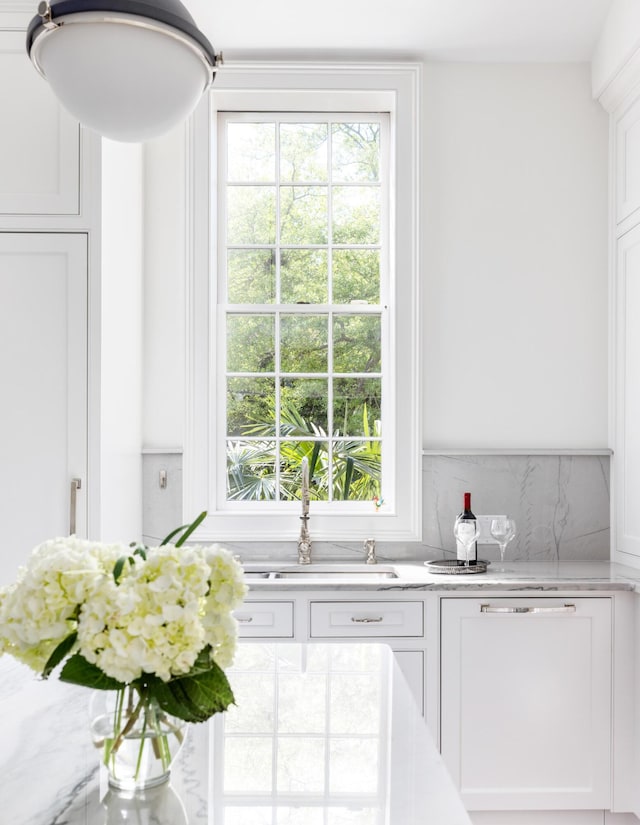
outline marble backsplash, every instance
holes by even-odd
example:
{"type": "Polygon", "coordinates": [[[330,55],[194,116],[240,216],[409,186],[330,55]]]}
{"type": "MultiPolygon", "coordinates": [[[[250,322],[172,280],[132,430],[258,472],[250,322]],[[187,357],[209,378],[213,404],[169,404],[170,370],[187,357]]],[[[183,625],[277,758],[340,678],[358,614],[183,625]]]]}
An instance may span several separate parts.
{"type": "MultiPolygon", "coordinates": [[[[507,514],[517,521],[518,534],[507,550],[507,559],[525,561],[609,560],[610,554],[609,536],[610,514],[610,456],[601,454],[533,454],[495,454],[467,455],[429,454],[422,457],[423,479],[423,529],[421,542],[409,543],[378,542],[377,552],[379,560],[430,559],[453,556],[455,543],[452,532],[453,522],[461,507],[464,491],[472,492],[472,507],[475,514],[507,514]]],[[[144,453],[143,470],[144,542],[155,544],[184,520],[181,507],[182,455],[173,453],[144,453]],[[162,489],[158,482],[160,470],[166,470],[166,486],[162,489]]],[[[295,542],[283,542],[227,542],[223,543],[244,559],[296,561],[295,542]]],[[[332,543],[315,540],[313,544],[314,561],[340,559],[356,561],[364,557],[362,543],[332,543]]],[[[493,560],[499,557],[497,545],[485,545],[480,547],[480,557],[493,560]]]]}

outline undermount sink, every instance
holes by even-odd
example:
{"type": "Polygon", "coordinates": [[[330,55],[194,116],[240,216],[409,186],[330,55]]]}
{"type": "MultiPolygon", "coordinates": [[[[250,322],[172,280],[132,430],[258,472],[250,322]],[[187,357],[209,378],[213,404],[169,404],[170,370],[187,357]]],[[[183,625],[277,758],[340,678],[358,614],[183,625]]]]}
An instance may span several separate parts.
{"type": "Polygon", "coordinates": [[[367,581],[398,578],[394,568],[386,565],[347,564],[312,564],[306,565],[295,565],[279,566],[251,564],[244,565],[246,580],[300,579],[311,578],[316,579],[320,578],[334,581],[342,579],[354,580],[364,576],[367,581]]]}

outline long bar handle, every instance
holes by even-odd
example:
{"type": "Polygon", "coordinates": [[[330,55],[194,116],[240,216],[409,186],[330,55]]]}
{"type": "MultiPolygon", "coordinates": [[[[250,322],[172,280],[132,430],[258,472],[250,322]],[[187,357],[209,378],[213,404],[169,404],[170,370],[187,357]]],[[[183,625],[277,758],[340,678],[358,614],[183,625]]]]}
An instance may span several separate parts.
{"type": "Polygon", "coordinates": [[[383,617],[362,617],[364,618],[351,617],[351,622],[356,623],[379,623],[383,621],[383,617]]]}
{"type": "Polygon", "coordinates": [[[566,604],[562,606],[521,607],[505,606],[494,606],[487,604],[481,604],[480,609],[481,613],[500,614],[528,614],[537,613],[535,614],[545,613],[564,614],[577,612],[575,604],[566,604]]]}
{"type": "Polygon", "coordinates": [[[81,489],[81,478],[72,478],[70,484],[70,502],[69,525],[69,534],[73,536],[76,532],[77,516],[77,491],[81,489]]]}

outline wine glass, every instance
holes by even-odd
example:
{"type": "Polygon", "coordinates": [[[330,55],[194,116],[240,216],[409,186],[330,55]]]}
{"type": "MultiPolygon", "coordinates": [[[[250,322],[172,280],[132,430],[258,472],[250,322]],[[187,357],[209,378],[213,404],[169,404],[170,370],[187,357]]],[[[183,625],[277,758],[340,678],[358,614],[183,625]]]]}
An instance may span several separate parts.
{"type": "Polygon", "coordinates": [[[456,518],[454,526],[454,534],[456,538],[464,547],[466,556],[466,566],[469,566],[469,556],[471,547],[480,535],[480,529],[479,522],[475,519],[464,518],[460,516],[456,518]]]}
{"type": "Polygon", "coordinates": [[[513,519],[505,517],[492,518],[490,530],[492,536],[500,546],[501,572],[504,572],[504,558],[506,547],[516,534],[516,524],[513,519]]]}

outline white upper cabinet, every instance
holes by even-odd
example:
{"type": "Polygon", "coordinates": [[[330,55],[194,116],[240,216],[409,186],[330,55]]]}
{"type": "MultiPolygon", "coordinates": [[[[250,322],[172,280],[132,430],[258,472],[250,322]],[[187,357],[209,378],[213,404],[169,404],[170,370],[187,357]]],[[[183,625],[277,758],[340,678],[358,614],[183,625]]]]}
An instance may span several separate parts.
{"type": "Polygon", "coordinates": [[[634,564],[633,557],[640,558],[640,440],[640,224],[628,231],[617,241],[614,280],[616,300],[615,407],[616,414],[615,429],[616,434],[614,472],[615,488],[614,505],[615,509],[615,545],[618,561],[634,564]]]}
{"type": "Polygon", "coordinates": [[[79,536],[87,535],[88,404],[87,238],[85,234],[43,233],[0,233],[0,384],[3,401],[0,412],[0,520],[3,526],[3,541],[0,556],[0,586],[13,582],[18,565],[23,564],[32,548],[44,540],[74,532],[79,536]],[[74,503],[70,485],[78,478],[81,484],[74,503]]]}
{"type": "Polygon", "coordinates": [[[637,213],[640,208],[640,100],[636,100],[617,120],[615,130],[615,162],[616,192],[615,197],[616,223],[618,227],[632,215],[634,224],[640,217],[637,213]]]}
{"type": "Polygon", "coordinates": [[[27,57],[24,31],[0,31],[0,111],[2,115],[2,127],[0,131],[0,215],[78,215],[80,210],[80,128],[78,123],[60,106],[47,84],[38,74],[27,57]]]}

